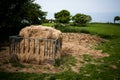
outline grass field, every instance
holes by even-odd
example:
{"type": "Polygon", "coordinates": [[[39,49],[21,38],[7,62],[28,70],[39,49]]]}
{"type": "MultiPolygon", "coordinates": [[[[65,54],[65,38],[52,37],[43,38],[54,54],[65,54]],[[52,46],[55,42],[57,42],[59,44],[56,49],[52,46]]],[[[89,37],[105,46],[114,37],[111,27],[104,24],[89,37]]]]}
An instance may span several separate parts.
{"type": "MultiPolygon", "coordinates": [[[[33,80],[120,80],[120,24],[114,24],[96,23],[91,23],[84,27],[70,26],[66,27],[62,27],[56,28],[64,32],[74,32],[81,33],[79,32],[95,35],[97,35],[103,38],[105,38],[109,40],[108,42],[101,43],[96,47],[94,48],[98,49],[102,49],[104,53],[105,52],[107,53],[111,56],[99,59],[92,59],[92,57],[90,56],[84,56],[85,60],[88,60],[88,64],[85,65],[79,69],[79,73],[76,73],[70,70],[56,74],[50,74],[52,73],[47,74],[43,73],[39,74],[31,73],[21,73],[23,72],[16,73],[0,72],[0,80],[33,80]],[[94,64],[92,63],[98,63],[98,65],[94,64]]],[[[55,24],[44,24],[42,25],[48,26],[52,26],[55,24]]]]}

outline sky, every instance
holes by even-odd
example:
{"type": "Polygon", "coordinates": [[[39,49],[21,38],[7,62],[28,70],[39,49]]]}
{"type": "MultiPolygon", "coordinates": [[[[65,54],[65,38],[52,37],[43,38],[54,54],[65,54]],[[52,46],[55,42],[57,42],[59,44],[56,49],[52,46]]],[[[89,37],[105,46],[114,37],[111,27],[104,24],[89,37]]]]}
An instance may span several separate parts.
{"type": "Polygon", "coordinates": [[[73,16],[78,13],[87,14],[85,15],[90,15],[92,18],[92,22],[113,22],[113,20],[115,16],[120,16],[120,0],[35,0],[35,4],[36,3],[40,5],[42,9],[40,10],[48,12],[47,13],[47,14],[46,18],[50,19],[54,19],[54,13],[58,12],[62,10],[68,10],[71,14],[73,16]]]}

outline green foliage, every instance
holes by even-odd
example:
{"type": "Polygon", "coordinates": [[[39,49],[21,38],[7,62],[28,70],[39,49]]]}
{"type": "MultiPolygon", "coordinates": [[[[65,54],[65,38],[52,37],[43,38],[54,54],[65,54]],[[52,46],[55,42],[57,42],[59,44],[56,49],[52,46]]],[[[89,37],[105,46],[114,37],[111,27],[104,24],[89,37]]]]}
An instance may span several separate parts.
{"type": "Polygon", "coordinates": [[[0,72],[0,79],[3,80],[46,80],[44,78],[48,75],[45,74],[41,74],[27,73],[21,73],[23,72],[16,73],[2,72],[0,72]]]}
{"type": "Polygon", "coordinates": [[[69,70],[58,74],[47,74],[41,73],[43,74],[28,73],[21,73],[23,72],[16,73],[2,72],[0,72],[0,79],[3,80],[80,80],[81,78],[82,77],[78,74],[72,71],[69,70]]]}
{"type": "Polygon", "coordinates": [[[71,55],[67,55],[69,56],[64,57],[62,61],[62,64],[66,66],[72,65],[73,67],[75,65],[77,60],[76,59],[76,58],[71,55]]]}
{"type": "Polygon", "coordinates": [[[62,28],[69,27],[69,24],[57,23],[53,26],[57,29],[62,28]]]}
{"type": "Polygon", "coordinates": [[[24,15],[23,14],[23,18],[29,21],[31,25],[32,24],[41,24],[45,19],[46,12],[44,12],[40,10],[41,8],[38,4],[34,3],[30,3],[29,5],[25,6],[24,5],[22,9],[24,9],[22,11],[24,15]],[[26,12],[26,10],[27,10],[27,11],[26,12]]]}
{"type": "Polygon", "coordinates": [[[56,59],[55,62],[54,66],[57,67],[59,67],[61,64],[61,60],[63,59],[56,59]]]}
{"type": "Polygon", "coordinates": [[[61,10],[61,11],[54,14],[56,21],[56,22],[61,23],[69,23],[70,19],[71,15],[70,17],[70,12],[66,10],[61,10]]]}
{"type": "Polygon", "coordinates": [[[83,55],[84,61],[90,62],[94,60],[93,59],[90,55],[85,54],[83,55]]]}
{"type": "Polygon", "coordinates": [[[52,23],[42,23],[43,26],[55,27],[53,26],[56,24],[52,23]]]}
{"type": "Polygon", "coordinates": [[[60,24],[56,25],[55,24],[55,28],[61,30],[63,32],[68,32],[81,33],[88,33],[86,34],[91,33],[86,29],[83,28],[85,27],[78,28],[80,27],[75,27],[66,25],[62,24],[64,25],[58,25],[60,24]]]}
{"type": "Polygon", "coordinates": [[[57,80],[81,80],[81,76],[78,74],[70,70],[63,72],[59,74],[54,75],[54,79],[57,80]]]}
{"type": "Polygon", "coordinates": [[[72,17],[73,24],[78,26],[82,26],[80,25],[84,26],[89,22],[92,20],[91,16],[83,14],[78,13],[77,15],[76,13],[76,15],[72,17]]]}
{"type": "Polygon", "coordinates": [[[56,59],[55,62],[54,66],[57,67],[61,66],[62,65],[65,67],[69,67],[70,65],[74,66],[76,64],[76,60],[75,57],[72,56],[72,55],[69,55],[61,57],[61,59],[56,59]]]}
{"type": "Polygon", "coordinates": [[[46,14],[47,13],[41,10],[41,6],[37,5],[39,4],[34,3],[34,0],[0,0],[0,36],[3,36],[4,39],[5,37],[5,40],[8,39],[8,36],[13,35],[18,35],[19,31],[20,30],[24,27],[28,25],[35,24],[40,24],[44,21],[46,14]],[[3,35],[4,33],[4,36],[3,35]]]}
{"type": "Polygon", "coordinates": [[[114,19],[114,24],[116,21],[120,21],[120,16],[115,16],[114,19]]]}
{"type": "Polygon", "coordinates": [[[23,19],[24,21],[24,19],[28,21],[29,21],[30,24],[38,24],[41,22],[38,22],[43,19],[45,18],[43,17],[47,14],[39,9],[41,9],[41,8],[38,4],[34,3],[33,4],[34,0],[23,0],[25,1],[17,0],[8,0],[10,1],[6,0],[1,0],[0,3],[0,15],[1,13],[0,19],[1,23],[0,25],[5,25],[6,23],[10,25],[15,25],[14,21],[15,22],[16,22],[20,24],[23,19]],[[40,17],[40,20],[39,19],[40,17]]]}
{"type": "Polygon", "coordinates": [[[18,62],[11,62],[12,66],[15,67],[23,68],[26,67],[22,64],[18,62]]]}
{"type": "MultiPolygon", "coordinates": [[[[21,63],[18,61],[20,60],[16,61],[14,59],[10,58],[9,61],[13,67],[25,68],[25,66],[21,63]]],[[[17,60],[17,57],[16,58],[17,60]]]]}

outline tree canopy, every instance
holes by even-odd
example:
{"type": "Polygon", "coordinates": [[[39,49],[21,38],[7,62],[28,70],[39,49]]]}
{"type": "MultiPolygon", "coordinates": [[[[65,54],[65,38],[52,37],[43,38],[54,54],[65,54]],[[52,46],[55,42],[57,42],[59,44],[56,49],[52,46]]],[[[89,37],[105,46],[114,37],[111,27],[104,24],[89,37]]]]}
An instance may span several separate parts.
{"type": "Polygon", "coordinates": [[[4,26],[4,25],[8,24],[14,26],[12,25],[16,25],[14,23],[22,24],[21,23],[22,20],[26,20],[31,24],[40,24],[43,19],[45,18],[46,12],[44,12],[40,10],[41,8],[42,7],[37,4],[32,2],[34,2],[34,0],[0,0],[0,25],[4,26]]]}
{"type": "Polygon", "coordinates": [[[72,17],[72,22],[73,20],[74,25],[86,25],[86,23],[90,22],[92,20],[91,16],[83,14],[78,13],[72,17]]]}
{"type": "MultiPolygon", "coordinates": [[[[34,0],[0,0],[0,33],[3,32],[1,33],[5,32],[4,33],[6,32],[12,33],[14,32],[15,34],[17,30],[18,31],[23,27],[27,25],[34,24],[41,24],[44,20],[46,16],[46,12],[45,12],[41,10],[41,6],[35,3],[34,4],[34,0]]],[[[9,33],[7,33],[5,33],[7,34],[9,33]]]]}
{"type": "Polygon", "coordinates": [[[55,16],[56,22],[63,23],[68,23],[70,20],[70,16],[71,18],[70,13],[70,12],[66,10],[62,10],[59,12],[55,13],[55,16]]]}
{"type": "Polygon", "coordinates": [[[120,16],[115,16],[114,19],[114,24],[116,21],[120,21],[120,16]]]}

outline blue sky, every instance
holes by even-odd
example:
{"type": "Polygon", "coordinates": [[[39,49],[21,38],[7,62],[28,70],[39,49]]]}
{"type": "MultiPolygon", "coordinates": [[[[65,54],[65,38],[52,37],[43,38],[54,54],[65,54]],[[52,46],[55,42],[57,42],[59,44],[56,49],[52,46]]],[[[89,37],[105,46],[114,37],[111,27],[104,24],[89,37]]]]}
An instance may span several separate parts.
{"type": "Polygon", "coordinates": [[[68,10],[71,14],[71,15],[75,15],[77,13],[81,13],[89,15],[92,17],[92,21],[95,22],[113,22],[113,18],[116,16],[120,16],[120,0],[35,0],[35,2],[41,6],[43,11],[44,11],[48,12],[47,17],[48,18],[54,18],[54,13],[58,12],[64,9],[64,10],[68,10]]]}

